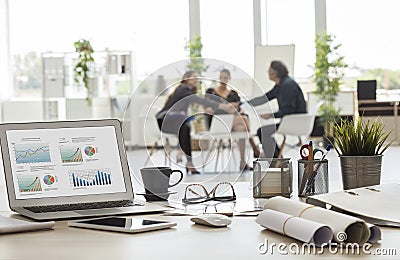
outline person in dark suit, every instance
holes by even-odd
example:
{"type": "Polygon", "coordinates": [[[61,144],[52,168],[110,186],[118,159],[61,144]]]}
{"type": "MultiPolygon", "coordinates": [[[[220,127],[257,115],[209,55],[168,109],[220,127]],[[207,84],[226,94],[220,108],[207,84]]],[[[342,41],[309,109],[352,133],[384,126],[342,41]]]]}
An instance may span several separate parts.
{"type": "MultiPolygon", "coordinates": [[[[289,76],[287,67],[280,61],[272,61],[268,71],[269,79],[276,83],[273,88],[262,96],[252,99],[248,101],[249,104],[255,106],[261,105],[274,99],[277,99],[279,107],[278,112],[271,114],[263,114],[259,116],[264,119],[268,119],[273,117],[277,118],[281,118],[286,115],[300,113],[307,113],[306,104],[302,91],[296,81],[289,76]]],[[[278,151],[275,139],[272,134],[276,132],[278,125],[274,124],[263,126],[257,130],[257,135],[262,145],[265,158],[274,158],[278,157],[278,151]]]]}
{"type": "Polygon", "coordinates": [[[189,105],[195,103],[212,108],[212,110],[222,109],[228,113],[234,113],[236,110],[233,105],[226,103],[218,103],[201,97],[196,94],[199,83],[198,79],[199,77],[196,71],[189,71],[185,72],[179,85],[175,89],[172,94],[168,96],[163,108],[158,112],[156,116],[159,127],[162,132],[176,134],[178,135],[179,145],[181,149],[185,154],[187,159],[186,167],[186,171],[195,174],[199,173],[194,166],[192,160],[191,138],[190,134],[191,130],[189,122],[193,117],[188,114],[189,105]]]}
{"type": "MultiPolygon", "coordinates": [[[[239,95],[236,91],[228,87],[228,83],[231,78],[230,71],[227,69],[223,69],[220,71],[219,84],[216,88],[208,88],[206,92],[206,98],[213,100],[217,102],[222,102],[226,101],[230,103],[236,104],[241,102],[239,95]]],[[[240,113],[236,113],[233,121],[232,131],[245,132],[249,132],[249,127],[247,115],[240,113]]],[[[246,162],[245,157],[245,139],[240,139],[238,143],[240,155],[240,171],[253,170],[246,162]]],[[[249,137],[249,141],[253,150],[254,157],[258,159],[260,152],[252,137],[249,137]]],[[[227,112],[219,110],[215,110],[213,114],[224,114],[227,112]]],[[[208,126],[210,127],[212,119],[212,115],[208,115],[208,126]]]]}

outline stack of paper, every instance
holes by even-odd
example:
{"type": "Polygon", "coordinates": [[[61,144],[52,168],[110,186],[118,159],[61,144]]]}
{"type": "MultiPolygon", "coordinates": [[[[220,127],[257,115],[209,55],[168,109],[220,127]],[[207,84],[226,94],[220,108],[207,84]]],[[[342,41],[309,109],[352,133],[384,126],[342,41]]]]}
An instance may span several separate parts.
{"type": "Polygon", "coordinates": [[[261,179],[261,189],[262,193],[266,195],[269,194],[274,194],[281,193],[281,177],[282,179],[281,173],[281,169],[279,168],[269,168],[267,172],[265,172],[264,176],[265,177],[261,179]]]}
{"type": "Polygon", "coordinates": [[[265,211],[259,215],[256,222],[264,227],[300,240],[304,242],[314,242],[316,245],[326,243],[329,236],[329,232],[326,227],[328,227],[333,233],[333,239],[337,242],[364,244],[366,241],[373,243],[379,241],[381,237],[380,229],[375,226],[367,224],[364,220],[308,204],[288,199],[283,197],[277,196],[269,200],[264,206],[265,211]]]}

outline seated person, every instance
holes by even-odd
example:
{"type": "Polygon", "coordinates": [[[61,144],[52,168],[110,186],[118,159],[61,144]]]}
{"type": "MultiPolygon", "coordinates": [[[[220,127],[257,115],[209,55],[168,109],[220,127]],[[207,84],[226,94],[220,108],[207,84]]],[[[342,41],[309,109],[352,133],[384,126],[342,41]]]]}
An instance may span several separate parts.
{"type": "Polygon", "coordinates": [[[191,138],[190,134],[191,130],[189,122],[191,117],[188,115],[188,108],[190,104],[195,103],[210,107],[214,110],[220,109],[229,113],[234,113],[236,110],[230,103],[218,103],[211,100],[199,97],[196,93],[199,84],[197,71],[187,71],[183,76],[179,84],[172,93],[168,96],[164,106],[157,114],[156,116],[159,127],[162,132],[175,134],[178,135],[179,145],[181,149],[185,154],[187,159],[186,168],[186,172],[190,172],[195,175],[199,173],[194,166],[192,160],[191,138]]]}
{"type": "MultiPolygon", "coordinates": [[[[206,94],[206,98],[219,102],[226,101],[230,103],[235,104],[240,103],[240,98],[237,92],[229,88],[228,88],[227,84],[230,79],[230,71],[226,69],[220,70],[220,84],[215,88],[211,88],[207,89],[206,94]]],[[[249,132],[248,120],[247,116],[242,114],[236,113],[234,119],[232,131],[245,131],[249,132]]],[[[245,159],[245,139],[240,139],[238,143],[240,155],[240,170],[243,171],[252,169],[248,166],[245,159]]],[[[254,141],[252,137],[249,137],[249,141],[253,150],[254,157],[258,158],[260,153],[257,146],[254,141]]],[[[216,110],[213,114],[223,114],[227,112],[220,110],[216,110]]],[[[208,115],[208,126],[210,126],[212,119],[212,115],[208,115]]]]}
{"type": "MultiPolygon", "coordinates": [[[[286,115],[300,113],[307,113],[305,100],[302,91],[296,81],[295,81],[289,76],[287,67],[280,61],[272,61],[268,71],[269,79],[276,83],[272,89],[263,96],[257,97],[248,101],[249,104],[255,106],[261,105],[276,98],[279,106],[279,111],[272,114],[264,114],[260,116],[266,120],[272,117],[280,118],[286,115]]],[[[264,154],[266,158],[278,158],[278,151],[275,139],[274,139],[273,135],[278,127],[278,125],[273,124],[264,126],[258,129],[257,134],[262,144],[264,154]]]]}

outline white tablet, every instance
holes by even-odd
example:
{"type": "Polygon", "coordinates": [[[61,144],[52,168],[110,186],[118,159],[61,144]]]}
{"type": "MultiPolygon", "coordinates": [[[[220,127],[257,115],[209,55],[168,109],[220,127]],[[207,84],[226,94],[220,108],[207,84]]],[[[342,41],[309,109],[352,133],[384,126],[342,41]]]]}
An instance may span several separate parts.
{"type": "Polygon", "coordinates": [[[72,221],[68,222],[68,226],[86,228],[113,231],[131,233],[137,233],[141,232],[157,230],[172,227],[178,224],[174,222],[170,222],[137,218],[125,217],[107,217],[103,218],[99,218],[93,219],[72,221]]]}

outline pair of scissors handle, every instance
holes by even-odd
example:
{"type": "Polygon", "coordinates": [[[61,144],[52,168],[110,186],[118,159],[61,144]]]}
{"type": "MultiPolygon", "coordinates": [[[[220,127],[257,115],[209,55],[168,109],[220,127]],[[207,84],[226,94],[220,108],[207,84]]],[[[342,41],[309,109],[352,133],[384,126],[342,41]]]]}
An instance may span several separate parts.
{"type": "Polygon", "coordinates": [[[322,149],[318,148],[314,148],[313,152],[314,160],[318,159],[316,158],[316,154],[320,153],[321,157],[317,158],[320,159],[321,159],[324,153],[324,151],[322,149]]]}
{"type": "MultiPolygon", "coordinates": [[[[305,144],[301,146],[300,151],[300,155],[303,161],[304,160],[308,160],[309,154],[309,145],[307,144],[305,144]]],[[[323,156],[324,152],[322,149],[318,148],[314,148],[313,151],[313,156],[315,160],[315,156],[319,153],[321,154],[321,158],[323,156]]]]}

